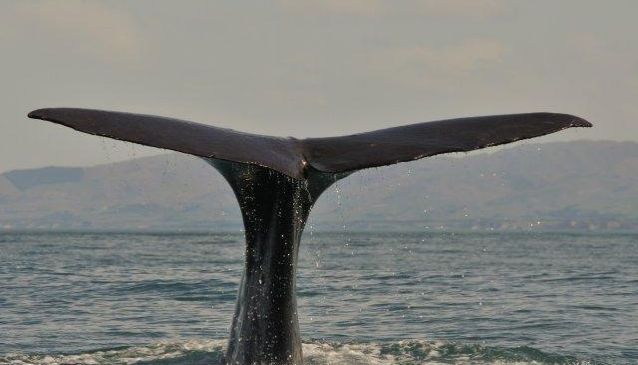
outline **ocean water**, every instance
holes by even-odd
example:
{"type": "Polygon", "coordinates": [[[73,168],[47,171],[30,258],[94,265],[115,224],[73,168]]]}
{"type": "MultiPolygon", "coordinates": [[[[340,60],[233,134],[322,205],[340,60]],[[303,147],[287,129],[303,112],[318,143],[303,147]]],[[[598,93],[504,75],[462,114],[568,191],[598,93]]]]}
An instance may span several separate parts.
{"type": "MultiPolygon", "coordinates": [[[[298,277],[299,314],[305,364],[638,364],[638,234],[510,233],[328,233],[306,232],[302,244],[298,277]]],[[[0,364],[217,364],[227,337],[242,268],[243,237],[240,233],[210,234],[56,233],[0,233],[0,364]]]]}

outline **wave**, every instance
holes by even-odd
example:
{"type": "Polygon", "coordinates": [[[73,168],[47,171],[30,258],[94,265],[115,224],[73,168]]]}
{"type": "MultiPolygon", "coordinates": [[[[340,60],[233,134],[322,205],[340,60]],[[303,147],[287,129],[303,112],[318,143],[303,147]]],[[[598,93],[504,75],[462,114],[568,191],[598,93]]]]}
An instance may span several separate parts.
{"type": "MultiPolygon", "coordinates": [[[[335,343],[316,341],[303,344],[304,361],[305,365],[390,365],[394,364],[409,365],[436,365],[449,364],[462,365],[466,364],[491,365],[593,365],[602,363],[567,356],[551,354],[529,347],[504,348],[448,342],[417,340],[382,343],[335,343]]],[[[79,354],[44,355],[12,354],[0,356],[0,364],[5,365],[162,365],[201,365],[220,364],[226,340],[191,340],[183,342],[163,342],[146,346],[138,346],[100,350],[79,354]]]]}

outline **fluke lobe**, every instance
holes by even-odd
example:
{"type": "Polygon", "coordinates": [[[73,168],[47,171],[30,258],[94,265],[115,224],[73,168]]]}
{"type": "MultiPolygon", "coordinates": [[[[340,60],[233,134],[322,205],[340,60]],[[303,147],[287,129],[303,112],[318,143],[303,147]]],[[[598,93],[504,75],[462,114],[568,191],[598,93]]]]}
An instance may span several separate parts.
{"type": "Polygon", "coordinates": [[[589,122],[572,115],[552,113],[534,113],[473,117],[415,124],[338,137],[298,139],[256,135],[176,119],[147,115],[73,108],[47,108],[33,111],[27,116],[60,124],[82,132],[191,154],[205,159],[225,177],[237,197],[244,221],[246,241],[245,264],[225,359],[226,364],[302,364],[302,359],[295,291],[297,259],[301,235],[311,208],[323,191],[336,181],[360,169],[393,164],[445,153],[469,151],[544,135],[572,127],[592,127],[589,122]]]}

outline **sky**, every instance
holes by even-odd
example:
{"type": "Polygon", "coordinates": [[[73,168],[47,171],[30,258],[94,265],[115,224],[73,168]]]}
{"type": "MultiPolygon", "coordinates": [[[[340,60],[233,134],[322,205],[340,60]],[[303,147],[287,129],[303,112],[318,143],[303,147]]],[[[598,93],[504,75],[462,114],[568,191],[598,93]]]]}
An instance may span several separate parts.
{"type": "Polygon", "coordinates": [[[25,118],[28,111],[43,107],[80,107],[170,116],[253,133],[300,137],[340,135],[417,122],[476,115],[545,111],[572,113],[594,122],[594,129],[571,130],[536,140],[540,142],[580,139],[638,141],[638,9],[638,1],[538,0],[417,0],[411,1],[349,0],[300,1],[296,0],[247,1],[53,1],[0,1],[0,171],[53,165],[84,166],[161,153],[165,151],[82,134],[61,126],[25,118]]]}

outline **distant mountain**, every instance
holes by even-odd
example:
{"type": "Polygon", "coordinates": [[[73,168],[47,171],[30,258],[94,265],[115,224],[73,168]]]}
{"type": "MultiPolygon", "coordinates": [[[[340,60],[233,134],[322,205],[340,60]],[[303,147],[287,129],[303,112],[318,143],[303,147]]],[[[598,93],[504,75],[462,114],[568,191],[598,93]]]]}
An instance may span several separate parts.
{"type": "Polygon", "coordinates": [[[45,167],[45,168],[25,170],[16,170],[10,171],[2,175],[15,187],[20,190],[26,190],[41,185],[46,185],[81,181],[84,174],[84,168],[60,167],[45,167]]]}
{"type": "MultiPolygon", "coordinates": [[[[513,148],[492,153],[471,154],[464,157],[439,157],[356,173],[326,191],[313,211],[309,224],[315,229],[444,229],[638,229],[638,144],[630,142],[578,141],[546,144],[523,144],[513,148]]],[[[86,168],[51,167],[7,172],[0,175],[0,229],[68,229],[237,230],[241,229],[241,217],[232,192],[220,175],[203,161],[186,155],[169,154],[86,168]]]]}

